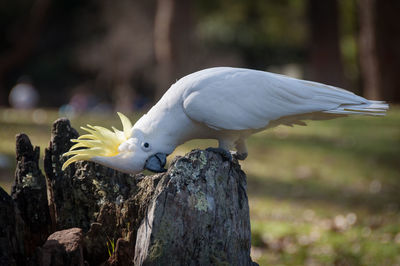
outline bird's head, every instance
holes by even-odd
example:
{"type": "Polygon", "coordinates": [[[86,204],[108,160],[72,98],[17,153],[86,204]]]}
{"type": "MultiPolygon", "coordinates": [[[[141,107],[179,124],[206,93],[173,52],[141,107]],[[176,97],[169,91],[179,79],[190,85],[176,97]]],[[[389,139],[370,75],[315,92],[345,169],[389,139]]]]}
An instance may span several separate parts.
{"type": "Polygon", "coordinates": [[[76,143],[63,156],[72,156],[62,165],[62,171],[69,165],[74,162],[83,160],[95,162],[114,169],[130,174],[134,174],[146,169],[156,172],[162,172],[166,171],[163,167],[165,166],[167,154],[155,149],[154,143],[151,142],[142,131],[133,127],[129,119],[121,113],[118,113],[123,126],[123,132],[113,127],[113,131],[103,127],[87,125],[87,128],[83,127],[81,128],[89,133],[71,141],[76,143]]]}

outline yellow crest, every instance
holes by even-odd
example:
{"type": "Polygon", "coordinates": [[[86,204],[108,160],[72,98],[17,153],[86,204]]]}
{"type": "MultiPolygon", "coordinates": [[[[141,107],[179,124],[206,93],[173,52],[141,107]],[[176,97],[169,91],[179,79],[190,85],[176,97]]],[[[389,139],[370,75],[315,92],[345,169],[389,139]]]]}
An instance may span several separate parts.
{"type": "Polygon", "coordinates": [[[70,158],[63,164],[62,169],[63,171],[69,165],[74,162],[82,160],[88,160],[96,156],[100,156],[109,157],[117,155],[119,153],[118,148],[121,143],[125,141],[130,137],[131,133],[132,124],[130,120],[123,114],[118,112],[120,118],[123,126],[123,131],[121,131],[113,127],[112,126],[113,131],[103,127],[87,125],[87,128],[81,126],[81,128],[89,133],[89,134],[82,135],[76,139],[71,139],[71,142],[77,143],[71,147],[69,151],[63,154],[63,156],[67,156],[74,155],[70,158]]]}

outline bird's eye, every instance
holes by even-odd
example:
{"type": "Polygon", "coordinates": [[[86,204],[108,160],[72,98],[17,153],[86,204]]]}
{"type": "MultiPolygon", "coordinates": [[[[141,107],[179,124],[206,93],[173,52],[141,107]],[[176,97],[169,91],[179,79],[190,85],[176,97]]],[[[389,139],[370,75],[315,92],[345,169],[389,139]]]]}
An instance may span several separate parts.
{"type": "Polygon", "coordinates": [[[145,151],[149,151],[151,148],[149,143],[147,142],[143,142],[141,145],[142,149],[145,151]]]}

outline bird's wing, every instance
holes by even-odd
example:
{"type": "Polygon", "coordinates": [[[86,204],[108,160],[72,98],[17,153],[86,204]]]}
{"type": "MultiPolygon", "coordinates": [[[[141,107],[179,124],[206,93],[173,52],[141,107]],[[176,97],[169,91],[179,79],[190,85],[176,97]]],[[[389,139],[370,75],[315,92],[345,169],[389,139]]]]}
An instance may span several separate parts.
{"type": "Polygon", "coordinates": [[[311,119],[324,119],[327,115],[320,112],[325,111],[337,110],[344,106],[362,106],[371,104],[371,102],[350,92],[330,86],[314,82],[306,81],[266,72],[246,69],[226,68],[216,68],[195,76],[183,95],[183,105],[185,113],[193,120],[204,123],[208,126],[215,129],[240,130],[265,128],[272,121],[282,120],[283,125],[285,122],[283,118],[288,117],[290,124],[302,123],[299,121],[309,117],[300,116],[297,122],[296,116],[300,114],[312,114],[311,119]]]}

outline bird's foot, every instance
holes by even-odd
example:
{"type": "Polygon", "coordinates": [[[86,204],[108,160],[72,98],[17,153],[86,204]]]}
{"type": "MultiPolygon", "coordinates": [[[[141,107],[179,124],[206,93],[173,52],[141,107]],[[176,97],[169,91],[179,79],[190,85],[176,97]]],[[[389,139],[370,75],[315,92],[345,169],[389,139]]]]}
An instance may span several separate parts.
{"type": "Polygon", "coordinates": [[[240,153],[236,151],[232,153],[232,156],[237,160],[245,160],[247,158],[248,154],[247,152],[241,153],[240,153]]]}
{"type": "Polygon", "coordinates": [[[230,152],[226,150],[221,148],[210,147],[205,149],[207,150],[205,151],[213,152],[221,155],[224,160],[231,162],[233,161],[233,158],[230,152]]]}

